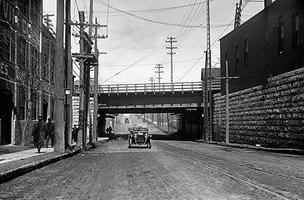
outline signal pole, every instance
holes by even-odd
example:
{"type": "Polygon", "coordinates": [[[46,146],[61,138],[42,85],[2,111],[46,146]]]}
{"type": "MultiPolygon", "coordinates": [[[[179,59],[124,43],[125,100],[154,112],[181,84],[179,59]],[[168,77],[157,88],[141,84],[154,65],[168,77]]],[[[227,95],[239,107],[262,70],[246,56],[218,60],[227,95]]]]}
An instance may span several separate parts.
{"type": "Polygon", "coordinates": [[[166,38],[169,39],[165,42],[168,43],[170,43],[170,46],[168,47],[166,47],[166,49],[170,49],[170,52],[166,53],[169,54],[171,57],[171,77],[170,81],[171,79],[171,84],[173,84],[173,55],[177,53],[173,52],[173,49],[177,49],[177,47],[173,47],[173,43],[176,43],[177,42],[175,38],[171,36],[166,38]]]}

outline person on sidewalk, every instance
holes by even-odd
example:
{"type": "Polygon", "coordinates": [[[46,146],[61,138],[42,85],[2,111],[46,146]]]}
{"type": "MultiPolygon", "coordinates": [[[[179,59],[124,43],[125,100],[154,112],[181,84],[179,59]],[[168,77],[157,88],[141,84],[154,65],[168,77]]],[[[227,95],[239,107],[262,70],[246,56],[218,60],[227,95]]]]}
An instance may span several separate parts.
{"type": "Polygon", "coordinates": [[[54,123],[53,123],[51,118],[48,118],[48,122],[46,124],[46,133],[45,137],[46,143],[46,148],[48,148],[49,140],[51,140],[51,147],[55,146],[54,145],[54,135],[55,127],[54,123]]]}
{"type": "Polygon", "coordinates": [[[39,154],[41,149],[41,148],[44,144],[45,132],[45,124],[42,120],[42,118],[43,117],[39,116],[38,121],[33,127],[32,134],[34,140],[34,144],[38,151],[39,154]]]}
{"type": "Polygon", "coordinates": [[[72,130],[72,140],[75,142],[77,142],[78,132],[78,128],[75,124],[72,130]]]}

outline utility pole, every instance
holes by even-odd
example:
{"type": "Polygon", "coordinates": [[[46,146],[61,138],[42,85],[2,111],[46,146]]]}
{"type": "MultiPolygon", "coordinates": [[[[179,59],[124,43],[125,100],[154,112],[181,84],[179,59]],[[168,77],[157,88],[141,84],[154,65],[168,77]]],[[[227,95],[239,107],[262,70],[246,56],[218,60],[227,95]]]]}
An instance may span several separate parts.
{"type": "MultiPolygon", "coordinates": [[[[91,106],[90,95],[88,95],[88,110],[87,114],[89,118],[89,142],[91,142],[93,141],[92,130],[92,119],[91,106]]],[[[90,0],[89,13],[89,23],[92,24],[93,22],[93,0],[90,0]]],[[[91,83],[90,74],[90,68],[88,72],[88,79],[89,81],[88,86],[89,88],[91,83]]],[[[92,30],[92,26],[89,26],[89,36],[92,37],[93,35],[92,30]]],[[[95,67],[93,68],[98,68],[98,64],[93,66],[95,67]]],[[[96,57],[97,59],[97,63],[98,61],[98,57],[96,57]]],[[[92,91],[88,91],[89,93],[92,91]]],[[[96,56],[95,53],[94,55],[96,56]]],[[[94,78],[95,80],[95,77],[94,78]]],[[[95,96],[94,97],[95,99],[95,96]]]]}
{"type": "MultiPolygon", "coordinates": [[[[99,28],[95,27],[95,32],[94,53],[96,58],[98,62],[98,64],[94,69],[94,102],[93,119],[93,136],[92,134],[93,141],[96,141],[97,139],[97,134],[98,116],[98,83],[99,59],[99,54],[97,42],[97,33],[98,29],[99,28]]],[[[97,19],[96,17],[95,20],[95,24],[98,24],[97,19]]]]}
{"type": "Polygon", "coordinates": [[[64,25],[64,1],[60,0],[57,0],[57,9],[56,40],[55,63],[55,79],[54,83],[55,93],[55,134],[56,142],[55,147],[55,151],[62,152],[66,151],[65,150],[64,139],[64,111],[63,113],[64,107],[64,71],[64,59],[63,55],[64,55],[63,47],[64,25]]]}
{"type": "Polygon", "coordinates": [[[208,78],[207,80],[208,74],[208,68],[207,64],[208,60],[207,55],[207,51],[205,51],[205,65],[203,81],[203,94],[204,112],[204,137],[206,141],[208,137],[208,124],[209,120],[208,109],[208,88],[207,90],[208,84],[208,78]]]}
{"type": "MultiPolygon", "coordinates": [[[[98,117],[97,119],[98,111],[98,76],[99,58],[99,54],[107,54],[104,52],[99,53],[98,48],[98,43],[97,45],[98,39],[104,39],[108,37],[106,36],[99,36],[98,33],[98,23],[97,18],[95,18],[95,22],[96,26],[94,27],[95,31],[94,36],[93,35],[92,26],[89,26],[89,33],[90,37],[94,39],[94,54],[97,60],[96,66],[95,64],[94,67],[94,100],[93,121],[93,129],[91,126],[91,122],[90,125],[89,140],[90,142],[95,141],[96,141],[97,137],[97,129],[98,117]]],[[[90,0],[89,22],[91,24],[93,24],[93,0],[90,0]]],[[[89,112],[90,114],[90,120],[91,118],[91,112],[89,112]]]]}
{"type": "Polygon", "coordinates": [[[234,29],[237,29],[241,24],[241,20],[242,4],[242,0],[240,0],[239,3],[236,3],[236,9],[235,18],[234,25],[234,29]]]}
{"type": "MultiPolygon", "coordinates": [[[[209,136],[209,140],[212,141],[212,103],[212,97],[211,78],[211,46],[210,26],[210,8],[209,6],[210,0],[207,0],[206,4],[207,14],[207,67],[209,70],[208,76],[206,77],[208,81],[207,81],[209,86],[208,87],[209,91],[208,100],[208,106],[207,104],[209,116],[209,120],[208,124],[209,124],[208,128],[209,136]]],[[[207,85],[206,86],[207,88],[207,85]]]]}
{"type": "MultiPolygon", "coordinates": [[[[173,55],[177,53],[173,52],[173,49],[177,49],[177,47],[173,47],[173,43],[176,43],[177,42],[175,38],[171,36],[166,38],[169,39],[165,42],[168,43],[170,43],[170,46],[168,47],[166,47],[166,49],[170,49],[170,52],[166,53],[169,54],[171,57],[171,77],[170,81],[171,79],[171,84],[173,84],[173,55]]],[[[173,87],[172,88],[173,90],[173,87]]]]}
{"type": "Polygon", "coordinates": [[[151,83],[151,90],[154,91],[154,88],[153,90],[154,86],[154,78],[152,77],[150,77],[149,80],[151,83]]]}
{"type": "Polygon", "coordinates": [[[226,134],[225,143],[228,144],[229,144],[229,77],[228,66],[228,62],[226,59],[225,63],[226,67],[226,86],[225,84],[226,92],[226,105],[225,109],[226,117],[226,134]]]}
{"type": "Polygon", "coordinates": [[[225,99],[226,102],[224,103],[226,104],[225,107],[226,122],[225,126],[226,128],[225,132],[226,136],[225,141],[226,144],[229,144],[229,79],[237,79],[240,77],[235,77],[229,76],[229,67],[228,60],[225,60],[225,70],[226,76],[224,77],[216,77],[213,79],[220,79],[225,80],[225,90],[226,94],[225,99]]]}
{"type": "MultiPolygon", "coordinates": [[[[80,37],[80,53],[73,54],[76,58],[80,63],[80,80],[79,103],[79,136],[78,140],[84,149],[86,142],[86,129],[89,105],[90,89],[89,84],[90,86],[90,66],[97,66],[97,60],[94,54],[92,54],[90,49],[92,44],[91,39],[96,37],[91,37],[85,32],[85,28],[90,27],[100,28],[101,27],[108,27],[105,25],[95,24],[89,23],[85,23],[84,11],[79,11],[79,15],[80,23],[71,23],[71,25],[75,25],[79,27],[80,33],[75,35],[76,37],[80,37]]],[[[98,36],[95,38],[107,38],[104,36],[98,36]]]]}
{"type": "Polygon", "coordinates": [[[229,79],[237,79],[240,77],[229,77],[229,67],[228,60],[225,60],[226,74],[226,76],[224,77],[220,77],[220,79],[224,79],[225,80],[226,98],[225,114],[226,116],[226,128],[225,132],[226,134],[225,143],[228,144],[229,144],[229,79]]]}
{"type": "Polygon", "coordinates": [[[65,136],[65,143],[66,147],[71,145],[71,141],[72,123],[72,95],[73,75],[72,65],[71,52],[71,4],[71,0],[66,0],[66,5],[65,3],[66,8],[66,12],[65,37],[65,88],[66,90],[65,95],[65,106],[66,112],[65,117],[66,115],[65,136]]]}
{"type": "Polygon", "coordinates": [[[160,85],[160,80],[162,79],[161,74],[162,73],[163,73],[165,72],[160,70],[164,68],[162,65],[163,64],[156,64],[155,68],[158,70],[154,72],[158,74],[157,79],[158,79],[159,91],[161,90],[160,85]]]}
{"type": "MultiPolygon", "coordinates": [[[[80,62],[80,73],[79,98],[79,116],[78,135],[78,143],[83,147],[85,146],[85,142],[84,140],[85,138],[84,133],[85,135],[84,118],[84,74],[84,59],[81,59],[80,62]]],[[[80,35],[83,36],[84,34],[84,23],[85,21],[84,12],[79,11],[79,16],[80,26],[79,24],[80,31],[80,35]]],[[[84,57],[84,38],[82,37],[80,37],[80,56],[83,57],[84,57]]]]}

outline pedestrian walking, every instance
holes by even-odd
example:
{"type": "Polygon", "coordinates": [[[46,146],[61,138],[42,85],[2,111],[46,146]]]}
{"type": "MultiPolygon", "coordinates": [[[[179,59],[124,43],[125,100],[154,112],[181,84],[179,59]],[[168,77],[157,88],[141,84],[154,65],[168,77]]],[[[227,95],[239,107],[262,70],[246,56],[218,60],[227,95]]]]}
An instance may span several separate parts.
{"type": "Polygon", "coordinates": [[[46,143],[46,148],[48,148],[49,140],[51,140],[51,147],[55,146],[54,145],[54,136],[55,128],[55,124],[53,123],[51,118],[48,118],[48,122],[46,124],[46,133],[45,137],[46,143]]]}
{"type": "Polygon", "coordinates": [[[35,124],[34,124],[32,132],[33,140],[34,140],[34,144],[38,151],[39,154],[40,152],[40,151],[43,145],[44,145],[45,131],[45,124],[42,120],[42,118],[40,115],[38,118],[38,122],[35,124]]]}
{"type": "Polygon", "coordinates": [[[108,133],[111,134],[113,130],[112,129],[111,124],[108,128],[108,133]]]}
{"type": "Polygon", "coordinates": [[[75,124],[72,130],[72,140],[75,142],[77,142],[78,134],[78,128],[75,124]]]}

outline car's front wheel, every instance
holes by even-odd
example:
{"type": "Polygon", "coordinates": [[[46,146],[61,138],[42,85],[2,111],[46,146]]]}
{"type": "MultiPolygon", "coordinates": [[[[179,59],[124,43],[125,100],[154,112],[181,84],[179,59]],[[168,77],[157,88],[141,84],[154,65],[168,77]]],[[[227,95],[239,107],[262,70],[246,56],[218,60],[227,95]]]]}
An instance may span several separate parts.
{"type": "Polygon", "coordinates": [[[131,148],[132,139],[130,137],[128,144],[128,148],[131,148]]]}

